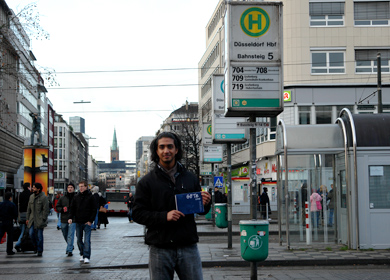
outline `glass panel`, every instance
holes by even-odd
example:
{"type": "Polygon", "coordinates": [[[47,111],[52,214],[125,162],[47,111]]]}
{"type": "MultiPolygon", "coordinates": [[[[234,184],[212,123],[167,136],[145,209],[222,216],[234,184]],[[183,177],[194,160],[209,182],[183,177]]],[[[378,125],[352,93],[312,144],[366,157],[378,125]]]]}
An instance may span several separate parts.
{"type": "Polygon", "coordinates": [[[342,53],[329,53],[329,65],[332,67],[339,67],[344,66],[344,54],[342,53]]]}
{"type": "Polygon", "coordinates": [[[326,67],[326,53],[312,53],[312,66],[315,67],[326,67]]]}
{"type": "Polygon", "coordinates": [[[329,21],[328,24],[330,26],[337,26],[342,25],[345,23],[342,21],[329,21]]]}
{"type": "Polygon", "coordinates": [[[372,69],[370,68],[356,68],[356,72],[359,73],[371,73],[372,71],[372,69]]]}
{"type": "Polygon", "coordinates": [[[310,124],[310,113],[308,113],[300,112],[299,115],[299,124],[310,124]]]}
{"type": "Polygon", "coordinates": [[[312,73],[327,73],[327,70],[325,69],[312,69],[312,73]]]}
{"type": "Polygon", "coordinates": [[[329,69],[329,73],[343,73],[346,71],[343,69],[329,69]]]}
{"type": "Polygon", "coordinates": [[[326,24],[326,22],[324,21],[311,21],[310,24],[312,26],[325,26],[326,24]]]}
{"type": "Polygon", "coordinates": [[[314,20],[325,20],[325,15],[321,16],[311,16],[311,19],[314,20]]]}
{"type": "Polygon", "coordinates": [[[370,209],[390,209],[390,191],[389,187],[390,183],[390,166],[388,165],[386,166],[369,166],[369,205],[370,209]]]}
{"type": "Polygon", "coordinates": [[[280,188],[282,188],[281,193],[278,197],[279,202],[283,225],[286,225],[287,218],[289,223],[289,233],[290,245],[298,245],[307,244],[308,240],[313,243],[328,243],[335,240],[336,229],[328,227],[329,217],[330,211],[327,206],[327,196],[333,182],[334,175],[333,170],[334,155],[302,155],[288,155],[288,172],[284,171],[282,166],[278,179],[281,183],[280,188]],[[286,184],[285,177],[286,172],[288,175],[288,184],[286,184]],[[306,219],[306,210],[307,209],[310,218],[306,219]],[[282,200],[286,197],[290,198],[287,202],[282,200]]]}
{"type": "Polygon", "coordinates": [[[332,123],[331,114],[332,116],[332,107],[330,106],[317,106],[316,109],[316,120],[317,124],[327,124],[332,123]]]}
{"type": "Polygon", "coordinates": [[[343,16],[341,15],[329,15],[328,18],[331,19],[343,19],[343,16]]]}
{"type": "Polygon", "coordinates": [[[355,25],[371,25],[371,22],[369,21],[355,21],[355,25]]]}
{"type": "Polygon", "coordinates": [[[382,21],[372,21],[372,25],[388,25],[388,21],[386,20],[382,21]]]}
{"type": "Polygon", "coordinates": [[[371,61],[356,61],[356,65],[359,66],[371,66],[371,61]]]}
{"type": "Polygon", "coordinates": [[[340,200],[341,204],[341,208],[347,208],[347,187],[346,183],[345,170],[341,170],[340,173],[340,184],[341,196],[340,200]]]}

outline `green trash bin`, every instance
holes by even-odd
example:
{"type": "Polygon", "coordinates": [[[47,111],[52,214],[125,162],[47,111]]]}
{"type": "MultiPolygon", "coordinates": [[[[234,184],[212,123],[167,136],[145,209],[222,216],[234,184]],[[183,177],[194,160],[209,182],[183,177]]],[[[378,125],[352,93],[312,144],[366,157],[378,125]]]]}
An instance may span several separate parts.
{"type": "Polygon", "coordinates": [[[205,215],[205,219],[207,220],[211,220],[212,218],[212,209],[210,208],[209,212],[205,215]]]}
{"type": "Polygon", "coordinates": [[[226,228],[228,227],[227,214],[227,204],[225,203],[219,203],[215,204],[215,222],[217,227],[222,228],[226,228]]]}
{"type": "Polygon", "coordinates": [[[269,240],[269,222],[262,220],[244,220],[240,222],[240,229],[241,251],[241,255],[244,260],[253,262],[257,262],[265,260],[268,256],[269,240]]]}

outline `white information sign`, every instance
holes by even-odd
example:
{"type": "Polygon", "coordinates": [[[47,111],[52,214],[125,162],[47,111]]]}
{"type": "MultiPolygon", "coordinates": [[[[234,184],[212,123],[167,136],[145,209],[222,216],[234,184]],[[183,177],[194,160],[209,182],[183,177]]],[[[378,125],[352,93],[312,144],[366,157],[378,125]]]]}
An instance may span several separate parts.
{"type": "Polygon", "coordinates": [[[238,127],[236,122],[245,122],[246,118],[242,117],[230,117],[228,118],[224,116],[225,103],[224,84],[224,75],[213,75],[212,80],[212,106],[213,110],[212,119],[212,133],[213,143],[245,143],[247,140],[247,129],[238,127]]]}
{"type": "Polygon", "coordinates": [[[223,161],[223,149],[222,145],[204,145],[203,148],[203,162],[208,163],[219,163],[223,161]]]}
{"type": "Polygon", "coordinates": [[[209,164],[200,163],[200,175],[212,175],[212,166],[213,165],[209,164]]]}
{"type": "Polygon", "coordinates": [[[282,35],[282,2],[247,2],[239,1],[227,3],[227,12],[225,18],[225,46],[227,62],[225,68],[225,88],[226,98],[225,102],[226,106],[225,115],[229,117],[236,116],[275,116],[283,111],[282,35]]]}
{"type": "Polygon", "coordinates": [[[241,127],[254,128],[268,128],[270,127],[270,123],[266,122],[243,122],[241,123],[237,123],[237,127],[241,127]]]}

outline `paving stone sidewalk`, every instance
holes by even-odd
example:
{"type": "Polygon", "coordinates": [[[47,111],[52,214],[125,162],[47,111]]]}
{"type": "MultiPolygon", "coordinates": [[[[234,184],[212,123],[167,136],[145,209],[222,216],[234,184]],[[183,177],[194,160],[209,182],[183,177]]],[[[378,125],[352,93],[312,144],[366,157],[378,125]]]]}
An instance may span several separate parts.
{"type": "MultiPolygon", "coordinates": [[[[110,223],[107,227],[92,232],[92,246],[91,263],[86,265],[79,262],[78,251],[76,243],[73,257],[66,257],[65,252],[65,243],[61,231],[56,229],[56,216],[50,216],[49,226],[45,229],[44,234],[45,239],[43,257],[38,257],[30,252],[18,253],[13,256],[7,256],[5,252],[5,244],[0,245],[0,268],[11,268],[22,267],[27,271],[30,266],[36,267],[73,270],[115,268],[147,268],[148,260],[148,248],[144,243],[143,235],[144,231],[143,226],[133,223],[129,223],[126,217],[109,217],[110,223]]],[[[286,266],[345,265],[390,264],[390,250],[342,250],[342,246],[335,245],[317,247],[303,245],[293,250],[287,250],[286,246],[280,246],[278,242],[269,242],[269,257],[264,261],[257,264],[261,266],[286,266]]],[[[228,250],[227,239],[227,229],[218,229],[205,221],[199,220],[198,228],[200,239],[198,246],[204,267],[234,267],[247,266],[251,264],[241,258],[239,231],[239,226],[233,225],[233,248],[228,250]]],[[[277,230],[277,224],[270,224],[270,230],[274,235],[277,230]]]]}

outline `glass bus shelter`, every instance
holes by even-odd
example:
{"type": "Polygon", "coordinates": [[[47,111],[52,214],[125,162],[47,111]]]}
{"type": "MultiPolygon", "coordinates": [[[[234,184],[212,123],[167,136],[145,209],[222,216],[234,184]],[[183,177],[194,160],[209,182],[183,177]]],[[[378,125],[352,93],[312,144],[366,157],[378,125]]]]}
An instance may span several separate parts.
{"type": "Polygon", "coordinates": [[[285,125],[282,119],[278,123],[276,139],[276,150],[278,169],[278,203],[279,235],[280,245],[286,244],[288,248],[292,246],[319,244],[346,244],[351,249],[364,248],[390,248],[390,241],[384,233],[390,231],[390,129],[390,114],[352,115],[348,109],[343,109],[335,124],[317,125],[285,125]]]}

